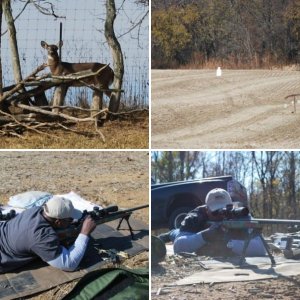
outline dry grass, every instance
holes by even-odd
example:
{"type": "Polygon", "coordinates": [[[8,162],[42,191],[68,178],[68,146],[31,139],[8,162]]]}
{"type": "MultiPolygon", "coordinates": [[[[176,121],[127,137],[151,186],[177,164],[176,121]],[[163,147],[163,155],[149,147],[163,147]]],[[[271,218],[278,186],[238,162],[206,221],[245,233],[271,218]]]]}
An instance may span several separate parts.
{"type": "MultiPolygon", "coordinates": [[[[291,68],[297,67],[294,62],[290,63],[287,61],[278,61],[278,58],[270,53],[266,53],[266,54],[262,56],[254,55],[251,58],[247,56],[238,56],[231,55],[224,58],[212,58],[206,59],[202,52],[194,52],[188,62],[183,64],[175,60],[167,64],[162,68],[173,69],[214,69],[219,66],[225,69],[266,69],[270,70],[275,69],[280,69],[291,68]]],[[[160,62],[153,61],[152,66],[153,69],[161,69],[160,62]]]]}
{"type": "MultiPolygon", "coordinates": [[[[145,113],[137,119],[123,120],[118,120],[111,122],[107,122],[100,129],[106,140],[105,144],[99,134],[97,135],[89,137],[71,132],[67,132],[62,130],[50,130],[45,134],[40,134],[33,132],[28,132],[24,133],[23,138],[13,137],[1,137],[0,142],[0,148],[5,149],[148,149],[149,139],[149,120],[148,113],[145,113]]],[[[73,129],[84,131],[95,132],[94,126],[91,124],[79,124],[73,129]]]]}

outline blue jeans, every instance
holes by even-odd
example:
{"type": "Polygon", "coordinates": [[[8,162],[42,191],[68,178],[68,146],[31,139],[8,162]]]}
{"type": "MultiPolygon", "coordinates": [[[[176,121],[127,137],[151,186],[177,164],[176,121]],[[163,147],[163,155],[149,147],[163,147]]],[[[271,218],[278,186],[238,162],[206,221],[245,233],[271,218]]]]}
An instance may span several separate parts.
{"type": "MultiPolygon", "coordinates": [[[[253,238],[250,241],[245,253],[247,257],[264,256],[266,255],[266,250],[260,237],[257,236],[253,238]]],[[[242,253],[245,241],[241,240],[232,240],[228,242],[228,248],[231,248],[232,252],[238,255],[241,255],[242,253]]]]}
{"type": "Polygon", "coordinates": [[[186,252],[190,253],[195,252],[207,243],[205,242],[203,238],[201,232],[195,233],[190,233],[186,234],[186,232],[182,232],[175,240],[173,245],[174,253],[186,252]]]}

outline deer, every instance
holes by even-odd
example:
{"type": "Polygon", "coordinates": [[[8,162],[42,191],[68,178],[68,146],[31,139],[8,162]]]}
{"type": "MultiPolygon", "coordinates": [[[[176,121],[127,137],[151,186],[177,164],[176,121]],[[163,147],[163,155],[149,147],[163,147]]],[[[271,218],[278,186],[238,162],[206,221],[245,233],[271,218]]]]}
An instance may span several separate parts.
{"type": "MultiPolygon", "coordinates": [[[[75,80],[71,82],[65,83],[61,85],[61,89],[56,89],[54,97],[53,106],[59,106],[63,105],[64,101],[67,91],[70,86],[75,86],[77,87],[89,85],[93,85],[99,90],[94,90],[93,95],[93,99],[91,107],[92,111],[93,110],[91,114],[96,113],[102,108],[102,104],[103,92],[110,98],[111,96],[111,92],[108,87],[113,83],[114,77],[114,73],[112,69],[107,65],[100,63],[96,62],[88,63],[74,63],[64,62],[60,61],[58,53],[58,47],[63,45],[62,41],[56,45],[53,44],[49,45],[45,41],[41,41],[41,47],[47,50],[47,64],[50,69],[52,75],[58,76],[62,76],[84,71],[96,72],[103,68],[99,74],[80,80],[82,81],[75,80]],[[100,88],[102,91],[99,91],[100,88]]],[[[59,112],[59,110],[54,108],[53,111],[59,112]]]]}

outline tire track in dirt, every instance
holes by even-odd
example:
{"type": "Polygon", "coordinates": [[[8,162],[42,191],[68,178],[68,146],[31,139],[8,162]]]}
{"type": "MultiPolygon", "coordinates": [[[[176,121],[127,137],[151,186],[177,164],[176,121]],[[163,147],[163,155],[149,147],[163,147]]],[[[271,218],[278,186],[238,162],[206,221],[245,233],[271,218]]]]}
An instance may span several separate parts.
{"type": "Polygon", "coordinates": [[[289,141],[296,140],[290,145],[294,148],[298,140],[298,136],[289,131],[300,121],[297,115],[291,115],[291,107],[284,109],[284,103],[289,103],[291,100],[285,101],[284,97],[289,94],[300,93],[300,73],[295,71],[268,70],[234,71],[226,71],[222,78],[216,78],[213,71],[197,70],[185,70],[181,72],[176,70],[160,71],[156,80],[156,71],[152,71],[152,148],[250,148],[254,147],[265,148],[267,142],[272,149],[284,144],[287,135],[291,136],[289,141]]]}
{"type": "MultiPolygon", "coordinates": [[[[230,141],[234,135],[238,141],[240,136],[244,136],[245,132],[243,125],[246,121],[253,129],[248,127],[248,134],[252,131],[254,136],[255,134],[256,123],[266,121],[266,115],[271,114],[274,110],[273,106],[266,106],[258,108],[256,107],[251,107],[243,110],[235,114],[223,117],[222,124],[217,120],[219,119],[206,122],[204,126],[193,126],[189,128],[186,127],[178,130],[176,129],[168,133],[173,137],[177,137],[172,141],[164,142],[163,147],[172,148],[180,148],[181,141],[184,141],[186,148],[203,148],[203,144],[207,145],[208,148],[212,148],[211,146],[216,142],[218,146],[215,148],[219,148],[218,140],[226,143],[225,135],[227,135],[230,141]],[[250,116],[255,112],[255,117],[250,116]],[[213,144],[212,141],[212,134],[213,136],[213,144]],[[247,119],[244,118],[248,115],[247,119]]],[[[165,137],[165,134],[160,134],[153,137],[152,140],[154,143],[163,141],[165,137]]]]}
{"type": "Polygon", "coordinates": [[[166,105],[172,105],[177,104],[176,100],[178,99],[178,104],[184,104],[195,103],[197,99],[201,101],[201,105],[214,103],[218,100],[223,99],[225,95],[229,93],[233,96],[255,92],[256,94],[259,89],[262,96],[265,89],[272,94],[274,93],[273,87],[280,90],[282,89],[287,90],[292,88],[287,86],[291,84],[291,75],[294,76],[294,72],[285,76],[281,76],[275,75],[267,77],[262,74],[259,78],[256,73],[240,76],[239,77],[238,71],[229,72],[221,78],[216,78],[213,72],[209,70],[205,78],[202,73],[200,76],[194,74],[183,77],[167,78],[167,80],[160,79],[157,81],[153,78],[152,87],[152,108],[158,108],[161,104],[166,105]],[[162,99],[158,98],[164,96],[162,99]]]}

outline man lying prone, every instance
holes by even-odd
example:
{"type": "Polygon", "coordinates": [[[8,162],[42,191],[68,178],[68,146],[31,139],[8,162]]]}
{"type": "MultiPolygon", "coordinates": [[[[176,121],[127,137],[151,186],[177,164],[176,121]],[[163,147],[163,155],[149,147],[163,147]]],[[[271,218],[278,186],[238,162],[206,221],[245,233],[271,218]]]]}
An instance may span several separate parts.
{"type": "MultiPolygon", "coordinates": [[[[249,235],[249,231],[247,228],[239,229],[232,229],[228,230],[222,227],[219,222],[225,219],[227,216],[219,212],[234,204],[228,192],[223,189],[217,188],[210,191],[206,196],[205,205],[197,207],[188,213],[178,229],[174,229],[169,232],[157,236],[164,242],[173,242],[174,253],[179,253],[183,252],[203,254],[204,249],[206,255],[218,256],[241,255],[243,251],[244,244],[249,235]],[[212,224],[210,222],[217,222],[212,224]]],[[[246,256],[266,256],[266,250],[260,237],[255,235],[250,241],[245,253],[246,256]]],[[[238,219],[250,220],[251,216],[247,210],[247,214],[238,219]]]]}
{"type": "Polygon", "coordinates": [[[25,265],[38,257],[50,265],[56,268],[67,271],[73,271],[77,268],[85,253],[89,239],[89,234],[95,229],[96,224],[89,215],[85,220],[84,220],[81,231],[74,243],[68,248],[61,245],[55,229],[63,228],[67,228],[74,219],[79,219],[81,212],[75,209],[71,201],[62,197],[54,196],[42,207],[34,207],[26,210],[7,222],[0,222],[0,273],[5,273],[25,265]]]}

